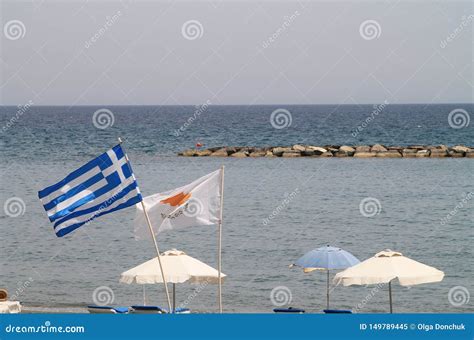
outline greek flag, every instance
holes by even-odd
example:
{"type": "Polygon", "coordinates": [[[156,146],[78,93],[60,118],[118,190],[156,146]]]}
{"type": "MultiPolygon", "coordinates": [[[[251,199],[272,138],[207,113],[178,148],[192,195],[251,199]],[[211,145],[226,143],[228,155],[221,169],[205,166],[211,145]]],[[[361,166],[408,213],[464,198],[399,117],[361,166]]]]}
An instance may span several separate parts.
{"type": "Polygon", "coordinates": [[[139,203],[142,199],[135,177],[120,144],[109,150],[68,175],[63,180],[40,191],[38,195],[50,220],[54,225],[56,236],[61,237],[67,234],[98,217],[139,203]]]}

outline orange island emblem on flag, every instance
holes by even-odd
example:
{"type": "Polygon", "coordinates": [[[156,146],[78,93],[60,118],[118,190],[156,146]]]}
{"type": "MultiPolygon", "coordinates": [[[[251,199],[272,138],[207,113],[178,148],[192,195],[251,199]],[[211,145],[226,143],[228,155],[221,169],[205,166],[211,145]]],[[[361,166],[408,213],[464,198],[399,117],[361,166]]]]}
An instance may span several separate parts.
{"type": "Polygon", "coordinates": [[[174,195],[160,201],[160,203],[166,204],[170,204],[168,205],[175,207],[183,205],[186,201],[188,201],[191,196],[191,193],[187,193],[187,194],[183,192],[179,192],[178,194],[174,195]]]}

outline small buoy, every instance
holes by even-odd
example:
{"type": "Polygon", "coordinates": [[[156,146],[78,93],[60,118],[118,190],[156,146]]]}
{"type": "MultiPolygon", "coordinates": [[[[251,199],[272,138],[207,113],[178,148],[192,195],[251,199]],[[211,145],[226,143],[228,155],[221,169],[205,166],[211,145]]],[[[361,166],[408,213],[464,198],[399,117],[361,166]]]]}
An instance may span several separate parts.
{"type": "Polygon", "coordinates": [[[199,142],[197,142],[196,145],[197,148],[199,148],[203,146],[203,144],[199,142]]]}

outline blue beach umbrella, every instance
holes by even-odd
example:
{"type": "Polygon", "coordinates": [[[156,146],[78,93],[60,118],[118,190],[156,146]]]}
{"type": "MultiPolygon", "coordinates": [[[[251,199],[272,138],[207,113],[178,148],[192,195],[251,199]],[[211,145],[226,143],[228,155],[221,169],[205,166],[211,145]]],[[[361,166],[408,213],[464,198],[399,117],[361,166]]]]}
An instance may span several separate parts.
{"type": "Polygon", "coordinates": [[[361,262],[355,256],[340,248],[334,247],[328,245],[328,246],[318,248],[308,252],[300,258],[293,264],[289,267],[297,266],[302,268],[306,274],[315,270],[327,270],[327,309],[329,309],[329,274],[330,270],[342,270],[353,266],[361,262]]]}

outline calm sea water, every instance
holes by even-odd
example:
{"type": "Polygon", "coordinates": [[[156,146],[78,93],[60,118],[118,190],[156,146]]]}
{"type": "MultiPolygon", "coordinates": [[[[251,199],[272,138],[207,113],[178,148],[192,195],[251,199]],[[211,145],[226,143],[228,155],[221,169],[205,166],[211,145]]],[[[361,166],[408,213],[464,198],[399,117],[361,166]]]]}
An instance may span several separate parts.
{"type": "MultiPolygon", "coordinates": [[[[373,106],[281,106],[291,112],[291,125],[282,129],[272,128],[269,115],[279,106],[243,106],[211,107],[196,115],[196,107],[106,107],[114,114],[114,125],[103,130],[94,127],[92,116],[100,107],[33,107],[18,115],[16,107],[0,107],[0,117],[4,129],[0,138],[2,182],[0,192],[2,205],[11,197],[20,197],[25,205],[24,214],[11,218],[2,209],[0,219],[0,287],[6,288],[26,305],[55,311],[74,310],[92,302],[94,290],[105,285],[113,291],[113,305],[130,305],[142,302],[142,287],[118,283],[120,273],[154,256],[152,242],[133,240],[133,209],[124,210],[101,218],[66,238],[57,239],[37,197],[38,190],[57,181],[69,172],[116,143],[117,136],[122,136],[142,191],[146,195],[177,187],[216,169],[222,164],[226,166],[223,254],[223,270],[228,276],[224,289],[224,306],[226,312],[270,312],[275,307],[269,295],[275,287],[286,287],[291,294],[291,306],[302,307],[311,312],[320,312],[325,306],[325,273],[307,273],[287,267],[307,251],[328,244],[344,248],[363,260],[388,247],[444,271],[446,275],[442,282],[407,288],[394,284],[394,311],[399,312],[474,312],[472,300],[456,308],[449,300],[449,291],[458,285],[473,293],[473,201],[467,195],[474,190],[474,161],[470,159],[240,159],[180,158],[174,154],[200,141],[207,146],[229,145],[354,144],[383,143],[393,145],[424,144],[464,144],[474,146],[474,124],[456,130],[449,125],[448,116],[453,109],[462,108],[473,114],[473,104],[448,105],[388,105],[355,138],[352,132],[372,114],[373,106]],[[368,197],[378,199],[381,208],[375,216],[367,217],[360,213],[360,201],[368,197]],[[175,132],[195,114],[196,119],[177,136],[175,132]],[[452,219],[442,221],[452,211],[452,219]],[[272,214],[269,224],[262,222],[272,214]]],[[[159,235],[160,250],[179,248],[211,265],[216,266],[216,227],[197,227],[170,231],[159,235]]],[[[335,287],[331,295],[332,307],[358,309],[360,312],[388,312],[388,294],[386,286],[374,292],[371,287],[335,287]]],[[[207,312],[216,311],[216,286],[201,287],[181,283],[177,288],[178,305],[186,301],[192,310],[207,312]]],[[[148,286],[148,303],[165,305],[163,286],[148,286]]]]}

